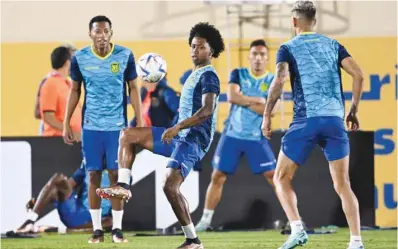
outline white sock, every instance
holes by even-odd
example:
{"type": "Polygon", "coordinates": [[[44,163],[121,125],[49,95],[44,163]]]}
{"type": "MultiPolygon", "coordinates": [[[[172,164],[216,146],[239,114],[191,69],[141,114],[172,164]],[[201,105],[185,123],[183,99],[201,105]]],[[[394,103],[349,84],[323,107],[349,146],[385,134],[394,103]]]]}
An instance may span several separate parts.
{"type": "Polygon", "coordinates": [[[197,238],[196,232],[194,227],[193,223],[190,223],[190,224],[186,226],[182,226],[182,229],[185,235],[185,237],[189,239],[193,239],[197,238]]]}
{"type": "Polygon", "coordinates": [[[32,220],[33,222],[37,222],[36,221],[38,218],[38,214],[32,210],[29,210],[27,215],[27,219],[30,220],[32,220]]]}
{"type": "Polygon", "coordinates": [[[91,215],[93,227],[93,231],[98,230],[103,230],[102,227],[101,216],[102,210],[100,209],[91,209],[89,210],[91,215]]]}
{"type": "Polygon", "coordinates": [[[202,221],[210,225],[212,220],[212,218],[214,214],[214,210],[204,209],[203,214],[201,220],[202,221]]]}
{"type": "Polygon", "coordinates": [[[131,170],[126,168],[119,168],[118,171],[118,183],[123,183],[129,185],[130,185],[130,182],[131,170]]]}
{"type": "Polygon", "coordinates": [[[350,246],[357,247],[362,246],[362,241],[361,236],[352,236],[351,234],[350,241],[350,246]]]}
{"type": "Polygon", "coordinates": [[[112,215],[113,225],[112,230],[115,229],[122,229],[122,222],[124,210],[113,210],[112,208],[112,215]]]}
{"type": "Polygon", "coordinates": [[[300,220],[296,220],[298,221],[294,221],[290,222],[291,230],[291,234],[296,234],[303,230],[304,229],[302,223],[302,221],[300,220]]]}

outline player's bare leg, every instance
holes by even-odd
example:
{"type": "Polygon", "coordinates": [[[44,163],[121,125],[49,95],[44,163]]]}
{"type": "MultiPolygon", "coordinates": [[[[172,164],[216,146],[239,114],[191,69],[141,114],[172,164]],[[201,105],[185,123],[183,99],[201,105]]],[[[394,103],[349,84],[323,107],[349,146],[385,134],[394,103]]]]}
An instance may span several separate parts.
{"type": "Polygon", "coordinates": [[[275,172],[273,169],[272,171],[268,171],[263,173],[263,175],[266,180],[271,186],[274,190],[275,188],[274,182],[273,180],[275,173],[275,172]]]}
{"type": "MultiPolygon", "coordinates": [[[[112,215],[113,219],[112,234],[112,241],[115,243],[123,243],[128,242],[128,240],[124,238],[122,231],[122,222],[124,210],[123,209],[124,205],[124,201],[118,198],[111,198],[112,206],[112,215]]],[[[117,184],[118,176],[118,170],[108,170],[108,174],[110,182],[112,186],[117,184]]]]}
{"type": "Polygon", "coordinates": [[[300,245],[304,244],[308,241],[308,237],[305,231],[298,211],[297,202],[297,197],[292,187],[291,182],[298,167],[297,165],[280,151],[275,172],[273,180],[275,185],[275,191],[282,206],[284,211],[287,216],[291,226],[291,235],[287,241],[283,245],[280,249],[290,249],[300,245]]]}
{"type": "Polygon", "coordinates": [[[180,170],[173,169],[169,169],[165,181],[163,188],[165,194],[177,218],[181,225],[185,235],[186,241],[178,248],[191,249],[201,249],[204,248],[196,234],[191,218],[187,201],[180,191],[180,186],[184,180],[181,174],[180,170]]]}
{"type": "Polygon", "coordinates": [[[216,169],[214,169],[212,174],[211,181],[207,189],[205,202],[205,206],[203,214],[201,219],[195,227],[195,230],[199,232],[206,231],[210,227],[215,208],[216,208],[220,201],[222,196],[223,187],[227,179],[227,175],[223,172],[216,169]]]}
{"type": "Polygon", "coordinates": [[[131,169],[135,159],[136,153],[136,146],[139,145],[144,148],[153,151],[153,143],[152,128],[148,127],[141,128],[128,128],[121,131],[119,140],[118,157],[119,170],[118,171],[118,178],[117,185],[107,188],[97,189],[97,194],[102,198],[108,199],[112,197],[128,200],[131,198],[131,193],[129,187],[130,185],[131,169]]]}
{"type": "Polygon", "coordinates": [[[342,202],[342,207],[344,212],[350,229],[351,237],[350,244],[349,248],[363,248],[362,241],[360,233],[360,223],[359,206],[358,201],[356,197],[351,188],[349,176],[349,155],[341,159],[329,162],[329,166],[336,193],[338,194],[342,202]]]}
{"type": "Polygon", "coordinates": [[[26,221],[15,231],[24,233],[29,232],[33,232],[33,226],[39,216],[42,212],[42,211],[47,205],[53,201],[62,201],[68,199],[72,193],[72,187],[69,185],[67,177],[61,174],[55,173],[50,179],[47,183],[42,189],[38,196],[37,200],[30,200],[27,206],[28,212],[28,217],[26,221]]]}
{"type": "Polygon", "coordinates": [[[102,175],[102,171],[89,171],[89,178],[88,195],[89,199],[90,211],[91,216],[93,225],[93,234],[91,238],[90,238],[88,242],[91,243],[99,243],[104,241],[104,234],[101,222],[101,199],[97,196],[96,191],[96,189],[100,187],[102,175]]]}

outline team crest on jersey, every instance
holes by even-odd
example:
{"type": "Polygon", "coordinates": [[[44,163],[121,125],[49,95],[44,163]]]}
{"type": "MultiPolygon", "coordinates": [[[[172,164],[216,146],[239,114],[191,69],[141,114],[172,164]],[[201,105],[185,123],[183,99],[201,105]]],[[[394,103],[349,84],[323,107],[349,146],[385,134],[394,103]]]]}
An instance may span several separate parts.
{"type": "Polygon", "coordinates": [[[262,92],[266,92],[268,90],[269,86],[269,84],[265,82],[264,82],[260,85],[260,89],[262,92]]]}
{"type": "Polygon", "coordinates": [[[111,63],[111,72],[114,73],[118,73],[120,70],[120,64],[116,62],[112,62],[114,63],[111,63]]]}

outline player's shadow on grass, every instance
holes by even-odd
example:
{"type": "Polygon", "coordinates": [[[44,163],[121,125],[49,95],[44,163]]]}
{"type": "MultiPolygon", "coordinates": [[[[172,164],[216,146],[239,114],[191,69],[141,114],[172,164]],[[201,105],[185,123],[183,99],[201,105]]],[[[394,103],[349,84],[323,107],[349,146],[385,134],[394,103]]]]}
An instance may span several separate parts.
{"type": "Polygon", "coordinates": [[[262,229],[266,228],[266,223],[270,221],[271,217],[266,216],[270,216],[270,210],[266,202],[260,199],[257,199],[250,203],[250,207],[247,211],[245,216],[241,219],[236,221],[229,222],[215,228],[215,230],[243,230],[258,229],[262,229]]]}

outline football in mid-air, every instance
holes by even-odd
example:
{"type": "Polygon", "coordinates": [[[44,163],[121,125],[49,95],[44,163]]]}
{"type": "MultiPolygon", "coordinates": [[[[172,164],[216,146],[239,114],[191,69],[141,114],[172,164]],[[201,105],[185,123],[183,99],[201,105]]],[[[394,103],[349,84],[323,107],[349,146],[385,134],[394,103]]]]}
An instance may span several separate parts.
{"type": "Polygon", "coordinates": [[[143,80],[153,83],[159,82],[166,75],[167,69],[167,64],[163,57],[160,55],[156,53],[147,53],[143,55],[138,59],[136,69],[137,67],[137,72],[138,76],[142,77],[143,80]]]}

